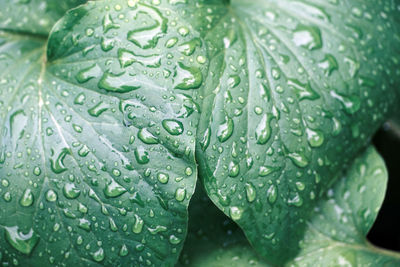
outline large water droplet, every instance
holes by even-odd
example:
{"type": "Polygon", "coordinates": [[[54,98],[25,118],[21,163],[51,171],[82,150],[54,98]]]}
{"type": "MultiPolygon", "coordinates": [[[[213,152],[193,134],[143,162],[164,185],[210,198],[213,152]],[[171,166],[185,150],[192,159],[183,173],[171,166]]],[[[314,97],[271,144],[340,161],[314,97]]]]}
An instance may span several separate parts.
{"type": "Polygon", "coordinates": [[[292,88],[300,100],[308,99],[309,100],[314,100],[319,98],[320,97],[318,93],[312,88],[310,82],[308,82],[305,84],[304,84],[297,80],[293,79],[289,79],[287,83],[288,83],[289,87],[292,88]]]}
{"type": "Polygon", "coordinates": [[[134,215],[135,217],[135,222],[132,228],[132,232],[138,234],[142,232],[143,227],[144,223],[143,219],[136,214],[134,215]]]}
{"type": "Polygon", "coordinates": [[[34,197],[32,192],[30,188],[26,189],[25,190],[19,201],[20,205],[24,207],[28,207],[32,205],[34,201],[34,197]]]}
{"type": "Polygon", "coordinates": [[[127,190],[119,184],[113,180],[108,184],[107,185],[104,190],[104,193],[106,197],[112,198],[120,196],[126,192],[127,192],[127,190]]]}
{"type": "Polygon", "coordinates": [[[77,198],[80,194],[81,192],[79,188],[73,183],[67,183],[64,185],[63,192],[65,197],[69,199],[73,199],[77,198]]]}
{"type": "Polygon", "coordinates": [[[179,46],[178,50],[183,54],[187,56],[189,56],[193,54],[196,48],[197,47],[201,47],[202,44],[200,39],[199,38],[195,38],[191,40],[180,45],[179,46]]]}
{"type": "Polygon", "coordinates": [[[183,133],[184,129],[183,124],[179,121],[171,119],[167,119],[162,121],[162,125],[163,127],[169,134],[174,135],[180,135],[183,133]]]}
{"type": "Polygon", "coordinates": [[[267,191],[267,198],[269,203],[272,204],[276,202],[278,195],[277,189],[275,185],[270,185],[269,189],[267,191]]]}
{"type": "Polygon", "coordinates": [[[185,199],[186,195],[186,189],[184,188],[177,188],[175,194],[175,198],[176,200],[181,202],[185,199]]]}
{"type": "Polygon", "coordinates": [[[289,153],[288,156],[296,166],[303,168],[307,166],[309,164],[309,160],[306,157],[302,152],[296,153],[298,152],[291,152],[293,153],[289,153]]]}
{"type": "Polygon", "coordinates": [[[320,62],[319,62],[318,66],[323,70],[325,75],[328,76],[335,70],[338,70],[338,64],[334,56],[330,54],[326,54],[324,59],[320,62]]]}
{"type": "Polygon", "coordinates": [[[257,144],[261,144],[262,145],[266,144],[269,139],[271,135],[271,130],[270,121],[272,118],[273,117],[266,114],[264,114],[259,124],[257,125],[255,135],[257,142],[257,144]]]}
{"type": "Polygon", "coordinates": [[[51,164],[51,168],[54,173],[58,174],[63,172],[67,170],[67,169],[64,164],[64,160],[67,155],[71,155],[71,151],[67,148],[62,148],[60,153],[57,155],[55,159],[54,158],[54,157],[50,159],[51,164]]]}
{"type": "Polygon", "coordinates": [[[55,202],[57,199],[57,195],[55,191],[51,189],[47,191],[46,196],[46,200],[50,202],[55,202]]]}
{"type": "Polygon", "coordinates": [[[331,96],[336,99],[341,103],[344,108],[345,112],[351,115],[355,113],[360,109],[361,105],[361,101],[359,97],[354,95],[352,96],[344,96],[340,94],[339,94],[332,90],[330,93],[331,96]]]}
{"type": "Polygon", "coordinates": [[[100,67],[96,64],[82,70],[76,75],[76,79],[79,83],[83,83],[87,82],[93,78],[98,77],[102,74],[102,71],[100,67]]]}
{"type": "Polygon", "coordinates": [[[175,81],[175,85],[174,88],[177,89],[187,90],[191,89],[195,89],[199,88],[202,83],[203,79],[203,76],[199,68],[185,66],[184,64],[179,62],[177,66],[175,81]]]}
{"type": "Polygon", "coordinates": [[[311,147],[320,147],[324,142],[324,135],[322,131],[309,129],[310,128],[306,128],[307,139],[311,147]]]}
{"type": "Polygon", "coordinates": [[[231,206],[229,210],[229,214],[232,219],[232,220],[236,221],[241,219],[243,211],[241,208],[235,206],[231,206]]]}
{"type": "Polygon", "coordinates": [[[234,128],[234,123],[232,119],[230,117],[226,116],[225,117],[225,122],[218,127],[217,136],[220,142],[222,143],[226,141],[232,136],[234,128]]]}
{"type": "Polygon", "coordinates": [[[151,133],[146,129],[148,128],[141,128],[138,133],[138,137],[143,143],[148,144],[158,144],[158,138],[156,137],[151,133]]]}
{"type": "Polygon", "coordinates": [[[94,252],[92,256],[94,261],[99,262],[103,261],[105,257],[105,254],[103,248],[99,248],[96,252],[94,252]]]}
{"type": "Polygon", "coordinates": [[[135,78],[125,72],[120,73],[118,74],[114,74],[110,72],[106,71],[103,75],[98,84],[98,87],[107,91],[112,92],[125,93],[140,88],[135,78]]]}
{"type": "Polygon", "coordinates": [[[294,42],[296,46],[300,46],[306,48],[310,50],[319,49],[322,47],[322,42],[321,33],[319,29],[319,28],[313,26],[299,25],[294,32],[293,37],[293,42],[294,42]]]}
{"type": "Polygon", "coordinates": [[[167,30],[167,24],[168,20],[162,16],[160,12],[156,9],[151,7],[140,5],[140,8],[136,9],[134,15],[134,19],[141,19],[138,17],[145,17],[144,19],[149,22],[147,25],[142,27],[138,26],[133,30],[128,32],[127,39],[143,49],[151,48],[155,48],[157,44],[159,39],[167,30]]]}
{"type": "Polygon", "coordinates": [[[141,146],[136,148],[134,154],[136,159],[139,164],[146,164],[150,161],[148,152],[147,151],[144,147],[141,146]]]}
{"type": "Polygon", "coordinates": [[[250,201],[250,203],[254,201],[256,197],[256,192],[255,188],[252,183],[251,184],[250,182],[245,184],[246,193],[246,197],[248,201],[249,203],[250,201]]]}
{"type": "Polygon", "coordinates": [[[39,236],[34,232],[32,228],[30,228],[28,232],[26,234],[21,231],[18,226],[13,226],[11,227],[4,227],[5,231],[5,238],[10,245],[20,252],[24,254],[29,255],[32,251],[38,242],[39,240],[39,236]]]}

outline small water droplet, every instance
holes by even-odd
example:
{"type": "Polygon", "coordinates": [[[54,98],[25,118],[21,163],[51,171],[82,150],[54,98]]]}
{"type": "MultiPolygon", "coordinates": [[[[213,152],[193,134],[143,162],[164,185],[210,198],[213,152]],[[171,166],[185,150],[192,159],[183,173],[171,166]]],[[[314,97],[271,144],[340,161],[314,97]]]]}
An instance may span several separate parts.
{"type": "Polygon", "coordinates": [[[267,198],[269,203],[272,204],[276,202],[278,195],[277,189],[275,185],[270,185],[269,189],[267,191],[267,198]]]}
{"type": "Polygon", "coordinates": [[[259,144],[263,145],[267,143],[271,135],[271,129],[270,122],[272,118],[273,117],[266,114],[264,114],[259,124],[257,125],[255,135],[257,142],[257,144],[259,144]]]}
{"type": "Polygon", "coordinates": [[[103,261],[105,257],[105,254],[103,248],[99,248],[96,252],[93,253],[93,257],[92,255],[94,261],[99,262],[103,261]]]}
{"type": "Polygon", "coordinates": [[[140,87],[135,79],[131,78],[133,77],[125,72],[123,72],[118,74],[114,74],[110,72],[106,71],[101,78],[98,84],[98,87],[105,90],[110,92],[125,93],[140,88],[140,87]]]}
{"type": "Polygon", "coordinates": [[[306,128],[307,139],[311,147],[320,147],[324,142],[324,135],[322,131],[309,129],[310,128],[306,128]]]}
{"type": "Polygon", "coordinates": [[[133,215],[135,216],[135,222],[132,228],[132,232],[137,234],[141,233],[143,228],[144,222],[137,214],[133,215]]]}
{"type": "Polygon", "coordinates": [[[96,64],[93,65],[82,70],[75,76],[76,80],[80,83],[85,83],[92,79],[96,77],[99,77],[102,73],[102,71],[100,67],[96,64]]]}
{"type": "Polygon", "coordinates": [[[230,207],[229,212],[230,216],[232,219],[232,220],[236,221],[241,219],[242,215],[243,212],[241,208],[235,206],[231,206],[233,207],[230,207]]]}
{"type": "Polygon", "coordinates": [[[180,202],[181,202],[185,199],[186,195],[186,189],[182,188],[177,188],[175,194],[175,199],[180,202]]]}

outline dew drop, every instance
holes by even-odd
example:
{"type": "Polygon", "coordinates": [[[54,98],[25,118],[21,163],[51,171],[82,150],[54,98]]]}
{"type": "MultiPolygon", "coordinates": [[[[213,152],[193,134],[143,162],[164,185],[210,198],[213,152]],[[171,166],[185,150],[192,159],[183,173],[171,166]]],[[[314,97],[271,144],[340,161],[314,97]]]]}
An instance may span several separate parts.
{"type": "Polygon", "coordinates": [[[105,196],[109,198],[114,198],[120,196],[126,192],[127,192],[127,190],[119,184],[113,180],[105,187],[104,192],[105,196]]]}
{"type": "Polygon", "coordinates": [[[19,202],[21,206],[26,207],[28,207],[32,205],[34,201],[34,197],[32,192],[31,189],[25,189],[25,190],[19,202]]]}
{"type": "Polygon", "coordinates": [[[308,49],[309,50],[320,49],[322,46],[322,41],[321,34],[320,30],[316,27],[313,26],[299,25],[294,32],[293,37],[293,42],[294,42],[296,46],[300,46],[308,49]]]}
{"type": "Polygon", "coordinates": [[[180,135],[183,133],[184,129],[183,124],[179,121],[171,119],[167,119],[162,121],[162,125],[163,127],[169,134],[174,135],[180,135]]]}
{"type": "Polygon", "coordinates": [[[253,202],[256,198],[256,192],[255,187],[251,184],[253,183],[246,183],[245,185],[246,193],[246,197],[249,203],[253,202]]]}
{"type": "Polygon", "coordinates": [[[73,183],[66,183],[63,188],[63,192],[65,197],[69,199],[75,199],[79,196],[81,192],[79,188],[73,183]]]}
{"type": "Polygon", "coordinates": [[[236,221],[241,219],[242,215],[243,212],[241,208],[235,206],[231,206],[233,207],[230,207],[229,212],[230,216],[232,219],[232,220],[236,221]]]}
{"type": "Polygon", "coordinates": [[[32,251],[39,241],[39,236],[34,232],[32,228],[30,228],[28,232],[24,233],[20,230],[18,226],[13,226],[11,227],[4,227],[5,231],[5,238],[10,245],[17,250],[22,253],[26,255],[29,255],[32,251]]]}
{"type": "Polygon", "coordinates": [[[306,128],[307,139],[311,147],[320,147],[324,142],[324,135],[322,131],[309,129],[310,128],[306,128]]]}
{"type": "Polygon", "coordinates": [[[47,191],[46,196],[46,200],[50,202],[55,202],[57,199],[57,195],[55,191],[51,189],[47,191]]]}
{"type": "Polygon", "coordinates": [[[264,114],[259,124],[257,125],[255,135],[257,142],[257,144],[263,145],[267,143],[270,138],[271,134],[271,130],[270,121],[272,118],[273,117],[266,114],[264,114]]]}
{"type": "Polygon", "coordinates": [[[177,66],[175,81],[175,84],[174,88],[183,90],[196,89],[200,87],[203,81],[203,76],[199,68],[185,66],[184,64],[179,62],[177,66]]]}
{"type": "Polygon", "coordinates": [[[232,119],[230,117],[226,116],[225,117],[225,122],[218,127],[217,136],[220,142],[222,143],[226,141],[232,136],[234,128],[234,123],[232,119]]]}

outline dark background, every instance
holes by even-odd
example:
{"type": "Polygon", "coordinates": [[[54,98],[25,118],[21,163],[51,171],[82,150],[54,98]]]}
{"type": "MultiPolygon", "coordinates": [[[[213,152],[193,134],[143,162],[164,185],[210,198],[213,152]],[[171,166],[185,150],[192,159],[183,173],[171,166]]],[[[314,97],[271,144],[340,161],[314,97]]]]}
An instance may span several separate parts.
{"type": "Polygon", "coordinates": [[[400,251],[400,127],[394,122],[387,122],[384,126],[376,135],[373,141],[377,149],[384,159],[388,169],[389,175],[389,180],[387,188],[387,191],[383,205],[375,223],[368,235],[368,239],[374,244],[380,247],[396,251],[400,251]]]}

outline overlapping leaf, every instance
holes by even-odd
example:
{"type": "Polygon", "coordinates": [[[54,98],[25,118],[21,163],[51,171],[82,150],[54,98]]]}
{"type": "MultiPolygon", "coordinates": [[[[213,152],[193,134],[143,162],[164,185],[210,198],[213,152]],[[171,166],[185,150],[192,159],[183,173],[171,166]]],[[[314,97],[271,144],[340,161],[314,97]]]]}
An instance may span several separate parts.
{"type": "Polygon", "coordinates": [[[392,1],[272,1],[231,1],[229,10],[205,36],[210,58],[209,75],[202,89],[204,99],[199,132],[198,160],[200,164],[200,175],[211,198],[221,209],[242,227],[253,246],[270,261],[276,264],[282,264],[297,253],[299,241],[303,238],[306,222],[320,196],[357,152],[369,142],[371,136],[380,125],[397,100],[399,60],[398,6],[392,1]]]}
{"type": "MultiPolygon", "coordinates": [[[[384,198],[387,181],[387,172],[384,162],[377,152],[371,147],[356,159],[351,166],[317,203],[314,216],[307,221],[305,238],[301,242],[301,250],[295,259],[287,263],[285,266],[399,266],[400,258],[398,254],[383,250],[375,247],[366,240],[366,236],[375,220],[384,198]]],[[[209,202],[202,200],[197,191],[193,200],[196,205],[191,206],[190,211],[189,234],[181,258],[182,265],[201,267],[210,266],[270,266],[258,258],[244,237],[243,233],[237,229],[229,219],[225,218],[211,207],[209,202]],[[203,209],[208,209],[213,216],[208,218],[204,213],[203,209]]]]}

